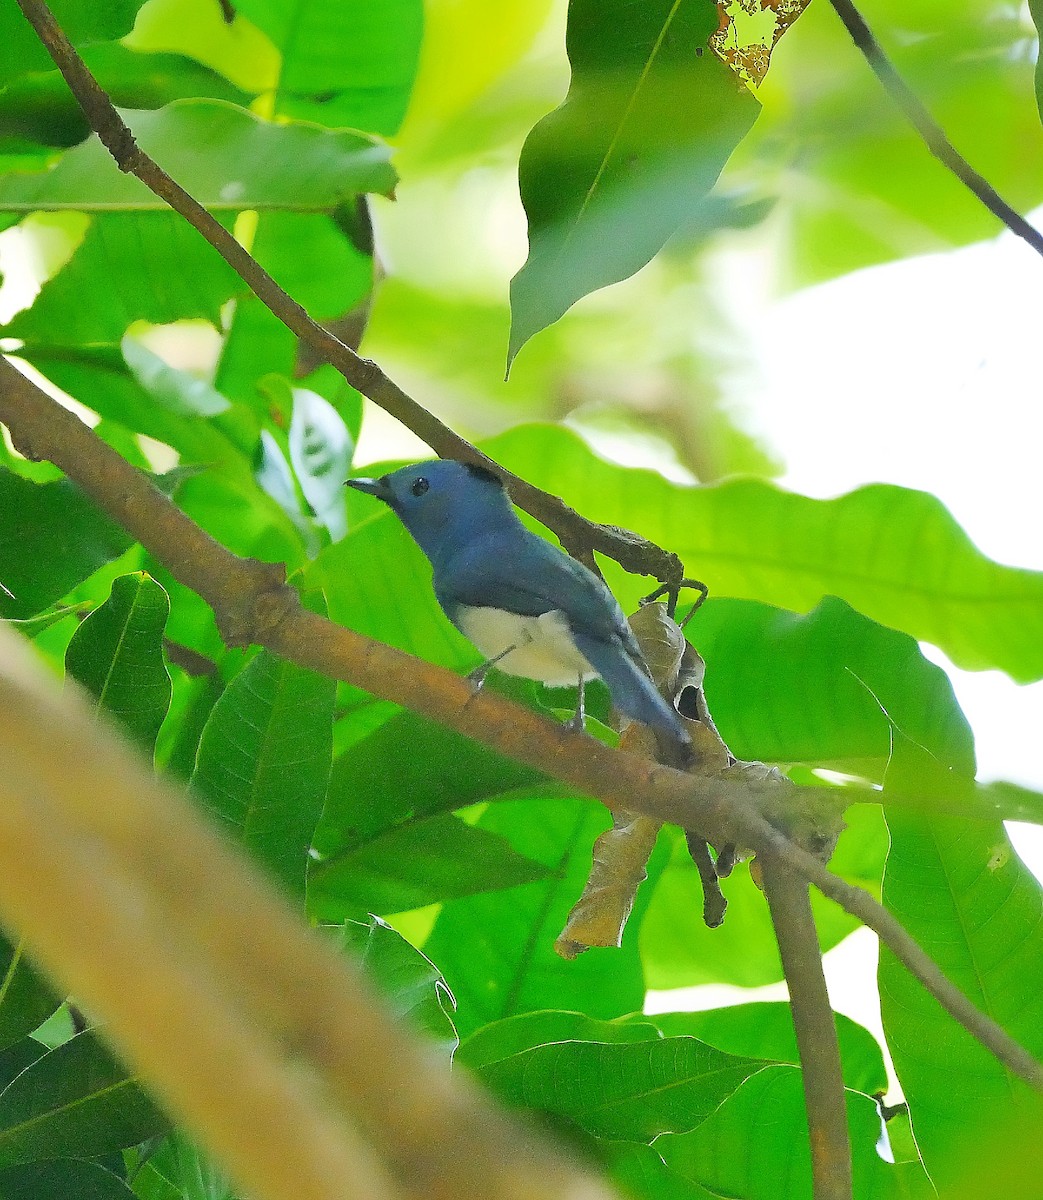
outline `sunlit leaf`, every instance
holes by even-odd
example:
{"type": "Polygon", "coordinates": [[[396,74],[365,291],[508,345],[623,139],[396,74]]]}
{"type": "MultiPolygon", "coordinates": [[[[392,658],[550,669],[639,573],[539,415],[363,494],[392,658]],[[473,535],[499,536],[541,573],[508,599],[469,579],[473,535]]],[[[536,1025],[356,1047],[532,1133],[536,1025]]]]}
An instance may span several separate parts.
{"type": "Polygon", "coordinates": [[[529,257],[511,284],[512,321],[508,362],[533,334],[553,323],[581,296],[629,276],[646,264],[677,229],[694,218],[731,152],[753,124],[760,107],[731,71],[706,46],[719,21],[713,0],[652,0],[639,6],[625,1],[571,0],[567,42],[573,77],[566,101],[531,130],[519,164],[519,184],[529,226],[529,257]]]}
{"type": "MultiPolygon", "coordinates": [[[[940,502],[928,493],[887,485],[870,485],[829,501],[795,495],[762,480],[740,479],[698,488],[675,484],[652,472],[612,466],[592,453],[576,435],[557,427],[520,427],[483,444],[488,453],[531,482],[553,491],[593,520],[630,528],[677,553],[690,571],[708,583],[712,596],[746,597],[805,613],[831,593],[877,622],[938,645],[955,663],[969,669],[1001,668],[1023,683],[1043,676],[1043,573],[1003,566],[984,557],[940,502]]],[[[606,565],[606,573],[626,608],[633,609],[648,583],[606,565]]]]}
{"type": "MultiPolygon", "coordinates": [[[[267,122],[239,107],[222,101],[193,99],[174,102],[157,111],[140,110],[123,114],[142,149],[209,210],[232,213],[248,210],[283,210],[299,212],[331,212],[347,198],[362,192],[389,193],[396,183],[386,146],[351,130],[328,130],[307,124],[267,122]]],[[[51,171],[6,176],[0,180],[0,211],[74,210],[79,211],[166,212],[169,206],[132,175],[121,172],[97,138],[93,138],[66,153],[51,171]]]]}

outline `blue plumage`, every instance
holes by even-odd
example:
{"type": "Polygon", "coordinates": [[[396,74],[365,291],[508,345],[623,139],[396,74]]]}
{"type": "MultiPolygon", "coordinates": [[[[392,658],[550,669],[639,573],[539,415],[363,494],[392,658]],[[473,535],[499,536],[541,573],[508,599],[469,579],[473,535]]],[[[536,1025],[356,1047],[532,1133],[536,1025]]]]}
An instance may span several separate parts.
{"type": "Polygon", "coordinates": [[[527,530],[517,517],[500,480],[488,470],[449,460],[439,460],[403,468],[379,479],[352,479],[348,485],[382,499],[393,509],[432,564],[434,592],[447,616],[488,658],[473,676],[479,685],[489,667],[558,686],[580,684],[580,704],[576,718],[581,724],[583,679],[601,676],[619,710],[685,746],[689,740],[680,718],[655,688],[637,643],[617,602],[601,579],[564,552],[527,530]]]}

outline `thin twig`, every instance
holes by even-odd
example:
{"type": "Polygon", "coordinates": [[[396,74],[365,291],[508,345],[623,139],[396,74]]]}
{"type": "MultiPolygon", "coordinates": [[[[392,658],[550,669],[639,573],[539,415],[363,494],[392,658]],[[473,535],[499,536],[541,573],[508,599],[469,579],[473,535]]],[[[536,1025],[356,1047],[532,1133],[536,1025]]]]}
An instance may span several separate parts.
{"type": "Polygon", "coordinates": [[[1002,199],[994,188],[956,149],[919,99],[905,82],[878,42],[853,0],[831,0],[833,7],[880,82],[920,135],[930,152],[947,168],[1009,229],[1024,240],[1038,253],[1043,255],[1043,235],[1002,199]]]}
{"type": "MultiPolygon", "coordinates": [[[[263,645],[294,662],[333,678],[349,681],[375,695],[410,708],[511,758],[575,786],[615,808],[628,808],[702,833],[718,845],[737,844],[776,858],[876,931],[896,956],[954,1018],[1015,1073],[1043,1093],[1043,1068],[992,1019],[980,1011],[950,982],[894,917],[866,892],[839,879],[770,823],[757,806],[773,803],[772,818],[781,821],[778,788],[745,781],[692,776],[603,745],[592,737],[580,736],[486,689],[476,694],[462,677],[333,624],[299,606],[296,594],[282,582],[282,568],[236,556],[212,539],[82,422],[0,356],[0,417],[20,452],[52,461],[175,575],[213,608],[223,635],[263,645]]],[[[795,801],[823,803],[822,789],[786,789],[795,801]]]]}
{"type": "Polygon", "coordinates": [[[348,383],[414,432],[440,456],[483,464],[505,479],[515,503],[555,532],[570,553],[590,563],[592,550],[603,553],[632,573],[653,576],[676,587],[684,574],[679,557],[629,531],[589,521],[557,497],[531,485],[494,462],[415,401],[370,360],[361,357],[309,315],[201,205],[137,146],[132,133],[69,41],[42,0],[16,0],[45,46],[94,130],[121,170],[133,175],[186,219],[216,250],[257,296],[291,331],[340,372],[348,383]]]}
{"type": "Polygon", "coordinates": [[[786,978],[801,1063],[810,1142],[814,1200],[852,1200],[851,1156],[842,1072],[836,1027],[823,973],[821,955],[806,881],[778,863],[770,854],[759,858],[764,888],[786,978]]]}

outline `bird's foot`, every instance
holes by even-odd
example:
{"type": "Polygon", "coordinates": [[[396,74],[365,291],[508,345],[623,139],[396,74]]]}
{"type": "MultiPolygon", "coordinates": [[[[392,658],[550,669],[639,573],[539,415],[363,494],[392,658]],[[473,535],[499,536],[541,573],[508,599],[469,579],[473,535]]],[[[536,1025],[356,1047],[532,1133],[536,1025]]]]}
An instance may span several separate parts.
{"type": "Polygon", "coordinates": [[[582,712],[578,711],[564,723],[564,727],[571,731],[580,733],[585,732],[585,717],[582,712]]]}
{"type": "Polygon", "coordinates": [[[491,665],[490,663],[484,663],[467,674],[466,678],[472,689],[472,691],[476,693],[481,690],[491,665]]]}

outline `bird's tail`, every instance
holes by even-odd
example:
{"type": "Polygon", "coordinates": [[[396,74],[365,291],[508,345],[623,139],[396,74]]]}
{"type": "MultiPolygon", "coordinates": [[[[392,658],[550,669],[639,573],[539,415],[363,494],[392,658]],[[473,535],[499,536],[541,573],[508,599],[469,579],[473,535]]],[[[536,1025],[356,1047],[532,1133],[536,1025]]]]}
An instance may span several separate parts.
{"type": "Polygon", "coordinates": [[[581,633],[574,633],[573,638],[578,649],[599,674],[609,688],[614,706],[627,716],[648,726],[682,748],[690,747],[690,738],[679,715],[661,695],[642,665],[634,661],[621,647],[581,633]]]}

